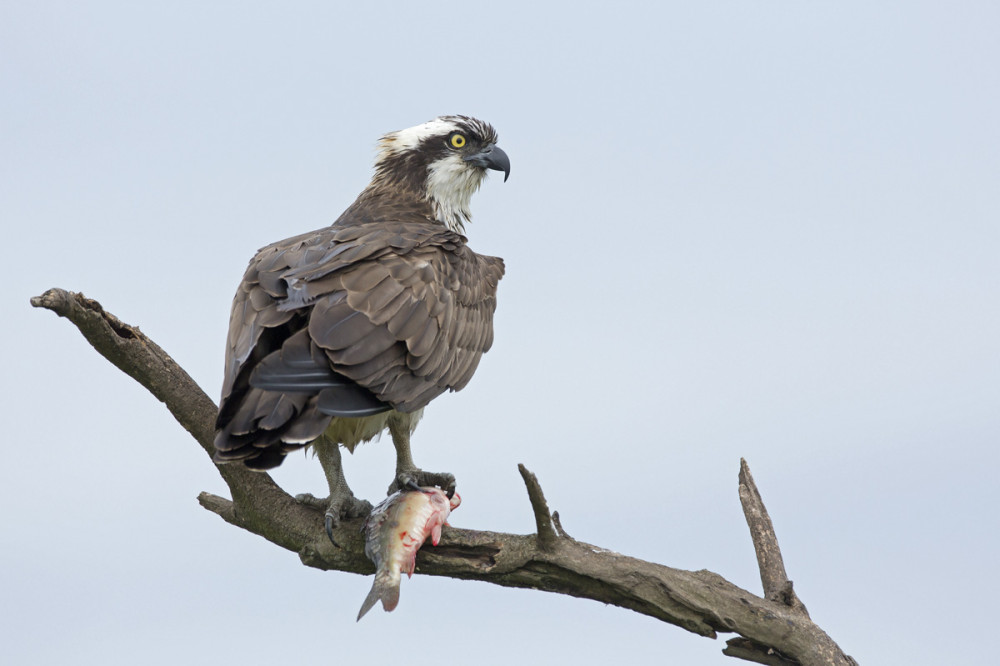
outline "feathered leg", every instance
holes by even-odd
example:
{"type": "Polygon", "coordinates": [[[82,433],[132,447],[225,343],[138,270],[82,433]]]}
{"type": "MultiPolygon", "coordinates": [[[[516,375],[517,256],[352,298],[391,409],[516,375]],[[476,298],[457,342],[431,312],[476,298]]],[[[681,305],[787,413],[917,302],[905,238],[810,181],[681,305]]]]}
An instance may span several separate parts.
{"type": "Polygon", "coordinates": [[[416,425],[416,420],[411,415],[398,412],[393,412],[390,416],[387,424],[396,452],[397,459],[396,466],[396,476],[388,491],[390,494],[402,488],[411,488],[415,486],[437,486],[444,490],[450,499],[454,494],[456,489],[456,481],[454,475],[447,473],[437,473],[427,472],[419,468],[414,464],[410,448],[410,437],[416,425]]]}

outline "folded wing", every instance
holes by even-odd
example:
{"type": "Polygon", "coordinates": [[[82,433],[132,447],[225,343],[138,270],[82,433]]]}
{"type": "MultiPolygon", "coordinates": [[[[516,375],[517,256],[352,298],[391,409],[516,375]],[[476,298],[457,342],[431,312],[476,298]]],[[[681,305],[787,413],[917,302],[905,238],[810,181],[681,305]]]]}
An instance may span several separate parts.
{"type": "Polygon", "coordinates": [[[462,236],[423,218],[413,221],[375,222],[327,228],[264,247],[251,261],[233,304],[216,445],[218,461],[242,460],[250,467],[268,468],[279,464],[286,453],[319,437],[334,417],[365,417],[392,409],[413,412],[446,390],[459,390],[467,384],[493,339],[492,320],[496,305],[496,289],[504,270],[502,259],[472,253],[462,236]]]}

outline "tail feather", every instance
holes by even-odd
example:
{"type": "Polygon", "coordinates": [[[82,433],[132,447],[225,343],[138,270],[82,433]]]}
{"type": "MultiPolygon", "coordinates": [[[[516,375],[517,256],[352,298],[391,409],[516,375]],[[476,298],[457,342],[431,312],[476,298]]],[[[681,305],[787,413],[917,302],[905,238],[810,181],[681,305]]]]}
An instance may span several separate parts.
{"type": "Polygon", "coordinates": [[[393,581],[390,576],[381,576],[376,574],[372,587],[361,607],[357,618],[357,622],[375,605],[376,601],[381,600],[383,608],[386,612],[390,612],[395,609],[398,604],[399,598],[399,580],[393,581]]]}

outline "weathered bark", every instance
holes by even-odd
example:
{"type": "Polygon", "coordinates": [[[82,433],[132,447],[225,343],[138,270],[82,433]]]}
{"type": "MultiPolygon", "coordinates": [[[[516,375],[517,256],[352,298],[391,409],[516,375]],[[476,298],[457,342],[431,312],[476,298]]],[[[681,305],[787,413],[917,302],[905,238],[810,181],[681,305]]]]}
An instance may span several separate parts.
{"type": "MultiPolygon", "coordinates": [[[[774,531],[745,461],[741,461],[740,494],[758,558],[766,599],[749,593],[710,571],[686,571],[632,558],[575,540],[563,531],[557,514],[550,513],[538,481],[523,465],[519,465],[536,521],[537,534],[524,535],[446,528],[438,547],[426,546],[417,554],[418,573],[484,581],[510,587],[531,588],[601,601],[646,614],[703,636],[716,637],[718,631],[740,634],[730,641],[723,653],[763,664],[856,664],[808,616],[787,578],[774,531]]],[[[297,553],[304,564],[321,569],[372,574],[374,567],[364,554],[359,520],[343,522],[337,533],[338,548],[329,543],[324,530],[322,513],[293,499],[266,474],[251,472],[238,465],[216,466],[232,493],[232,501],[204,492],[198,498],[202,506],[230,522],[297,553]]],[[[216,407],[183,369],[137,328],[124,323],[85,296],[54,288],[31,300],[33,306],[47,308],[72,321],[98,352],[153,393],[211,456],[216,407]]]]}

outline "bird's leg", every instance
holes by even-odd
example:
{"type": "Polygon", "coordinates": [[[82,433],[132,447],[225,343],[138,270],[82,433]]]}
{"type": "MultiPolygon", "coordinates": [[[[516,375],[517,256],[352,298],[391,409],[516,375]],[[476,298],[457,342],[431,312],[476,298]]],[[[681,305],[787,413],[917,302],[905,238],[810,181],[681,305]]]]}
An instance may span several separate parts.
{"type": "Polygon", "coordinates": [[[450,499],[454,494],[456,489],[456,483],[454,475],[447,473],[431,473],[420,469],[414,464],[410,448],[410,436],[413,422],[409,415],[394,412],[388,419],[388,427],[396,452],[396,478],[387,490],[390,494],[400,489],[416,486],[437,486],[444,490],[450,499]]]}
{"type": "Polygon", "coordinates": [[[325,528],[331,542],[338,545],[334,539],[333,532],[342,520],[366,516],[372,511],[372,504],[368,501],[355,498],[344,477],[339,443],[330,440],[323,435],[311,444],[323,468],[331,492],[327,499],[319,499],[308,494],[298,495],[295,499],[321,509],[325,508],[325,528]]]}

